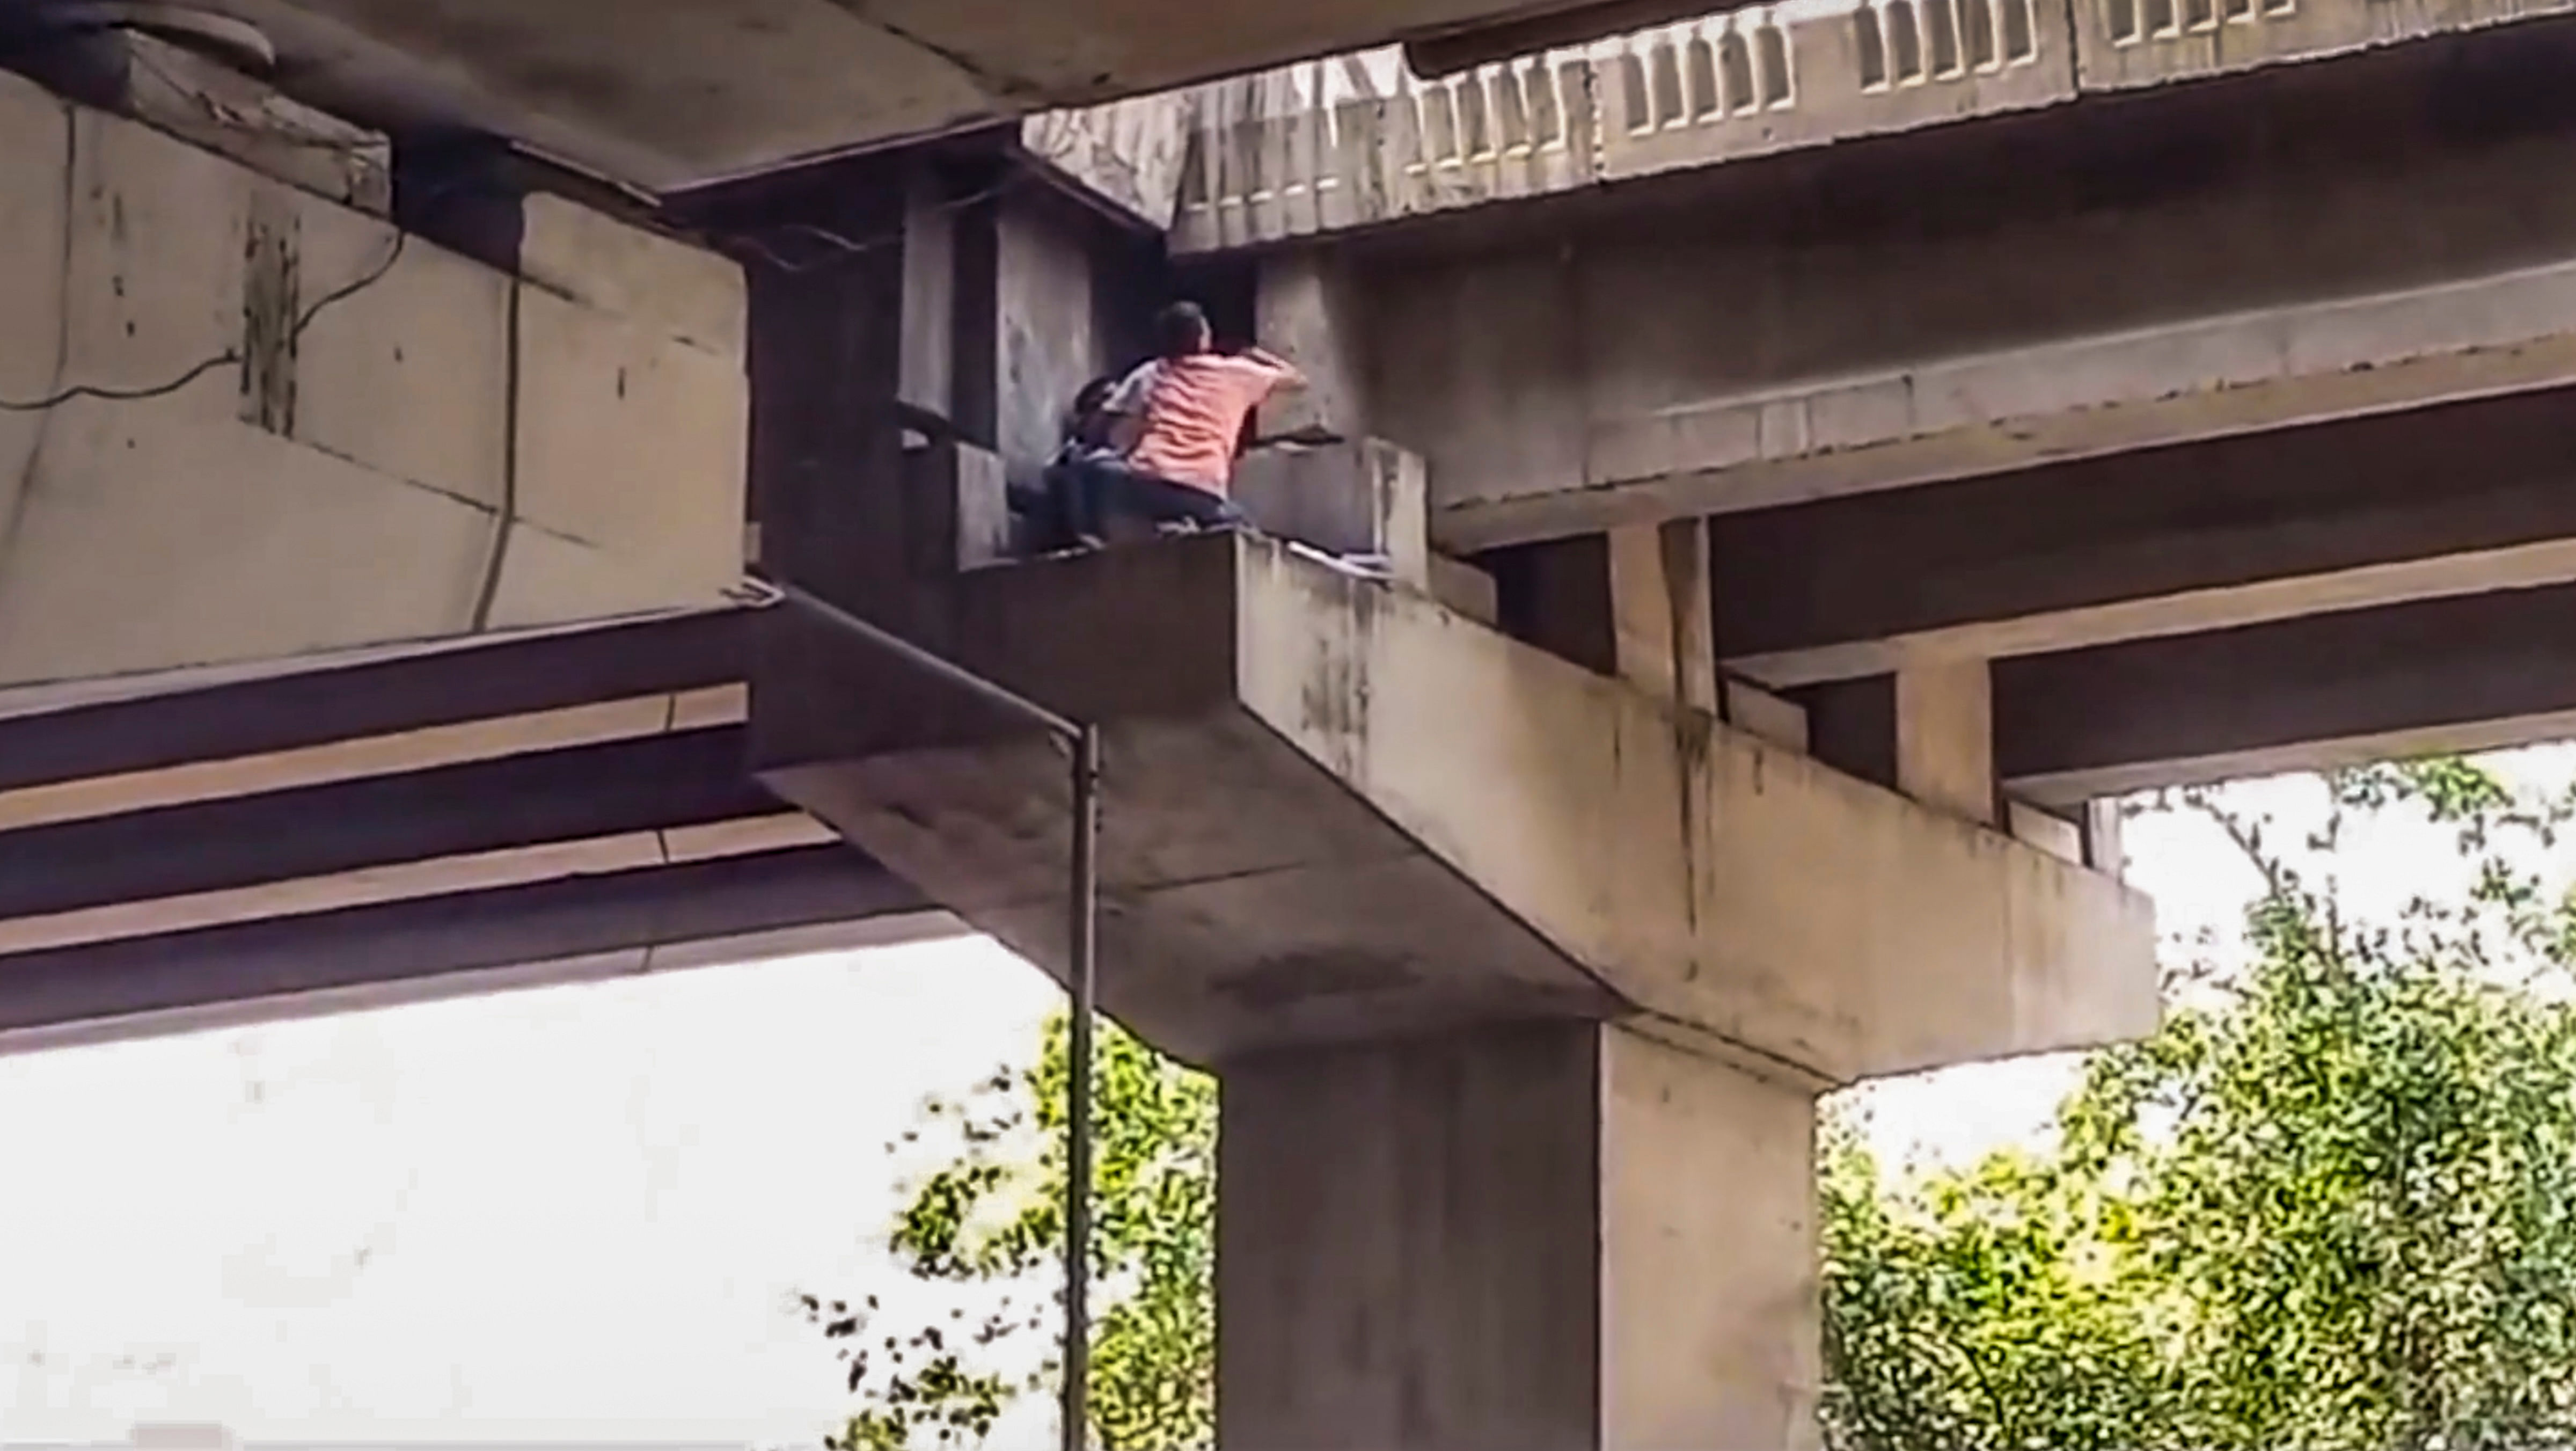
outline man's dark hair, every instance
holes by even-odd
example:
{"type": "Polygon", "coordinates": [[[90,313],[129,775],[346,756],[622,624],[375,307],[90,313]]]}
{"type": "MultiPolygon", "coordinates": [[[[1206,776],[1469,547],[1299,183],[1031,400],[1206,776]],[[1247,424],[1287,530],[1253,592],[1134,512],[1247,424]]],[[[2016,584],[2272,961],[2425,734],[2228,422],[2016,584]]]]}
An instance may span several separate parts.
{"type": "Polygon", "coordinates": [[[1101,410],[1121,380],[1117,375],[1104,375],[1088,381],[1075,395],[1072,405],[1072,412],[1075,419],[1087,420],[1101,410]]]}
{"type": "Polygon", "coordinates": [[[1158,355],[1165,359],[1185,358],[1207,350],[1211,340],[1211,328],[1204,312],[1196,302],[1184,300],[1172,303],[1160,310],[1154,320],[1154,336],[1158,355]]]}
{"type": "Polygon", "coordinates": [[[1075,395],[1065,420],[1064,433],[1069,442],[1086,446],[1106,446],[1109,438],[1109,420],[1102,411],[1121,380],[1116,375],[1105,375],[1088,381],[1075,395]]]}

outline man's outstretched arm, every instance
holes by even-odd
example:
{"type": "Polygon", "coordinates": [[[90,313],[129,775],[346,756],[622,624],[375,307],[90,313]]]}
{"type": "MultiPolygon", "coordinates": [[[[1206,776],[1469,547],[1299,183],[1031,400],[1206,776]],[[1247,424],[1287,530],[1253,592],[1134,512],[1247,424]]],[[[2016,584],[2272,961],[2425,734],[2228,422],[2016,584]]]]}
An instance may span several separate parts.
{"type": "Polygon", "coordinates": [[[1308,384],[1307,378],[1294,364],[1254,344],[1247,347],[1238,356],[1267,370],[1271,376],[1271,390],[1276,391],[1305,388],[1308,384]]]}

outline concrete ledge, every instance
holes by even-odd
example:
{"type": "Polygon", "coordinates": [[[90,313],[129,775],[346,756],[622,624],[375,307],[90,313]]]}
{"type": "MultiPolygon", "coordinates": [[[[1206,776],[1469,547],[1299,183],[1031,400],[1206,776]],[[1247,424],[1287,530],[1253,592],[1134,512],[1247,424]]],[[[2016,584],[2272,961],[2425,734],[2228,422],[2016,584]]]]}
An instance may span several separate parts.
{"type": "Polygon", "coordinates": [[[1342,556],[1375,556],[1384,560],[1394,577],[1418,588],[1428,588],[1433,574],[1427,532],[1427,480],[1422,459],[1381,440],[1363,439],[1314,446],[1278,444],[1255,450],[1244,458],[1234,481],[1233,496],[1268,535],[1303,542],[1342,556]]]}
{"type": "MultiPolygon", "coordinates": [[[[1215,537],[969,574],[922,625],[954,657],[1106,730],[1104,986],[1109,1007],[1165,1047],[1204,1062],[1290,1043],[1381,1038],[1469,1020],[1646,1014],[1698,1043],[1816,1082],[2135,1036],[2155,1019],[2152,913],[2143,897],[1997,833],[1958,822],[1498,635],[1410,589],[1344,575],[1265,541],[1215,537]]],[[[1064,966],[1065,780],[1054,744],[786,615],[754,694],[755,758],[764,778],[973,924],[1051,969],[1064,966]]]]}

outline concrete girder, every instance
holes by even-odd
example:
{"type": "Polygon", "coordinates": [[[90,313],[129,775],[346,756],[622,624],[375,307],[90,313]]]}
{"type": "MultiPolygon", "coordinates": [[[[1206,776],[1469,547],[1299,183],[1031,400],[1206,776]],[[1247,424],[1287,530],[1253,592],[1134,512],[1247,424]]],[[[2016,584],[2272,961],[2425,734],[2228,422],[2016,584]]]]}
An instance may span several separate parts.
{"type": "Polygon", "coordinates": [[[750,616],[738,611],[344,660],[325,668],[117,682],[122,694],[90,700],[91,689],[0,694],[0,997],[0,1053],[856,946],[962,930],[898,878],[760,790],[744,773],[740,743],[750,616]]]}
{"type": "Polygon", "coordinates": [[[2576,397],[2560,388],[2195,443],[1711,519],[1720,566],[1715,583],[1728,667],[1783,689],[1894,671],[1911,661],[2031,656],[2405,602],[2576,581],[2576,491],[2568,486],[2576,445],[2576,397]]]}
{"type": "MultiPolygon", "coordinates": [[[[666,189],[1059,107],[1086,105],[1483,21],[1586,7],[1497,0],[1326,0],[1291,6],[1206,7],[1173,1],[1041,4],[1015,0],[560,0],[207,0],[209,7],[259,22],[281,52],[281,66],[317,104],[383,125],[463,125],[512,137],[642,187],[666,189]]],[[[1594,35],[1637,22],[1633,3],[1594,22],[1594,35]]]]}
{"type": "Polygon", "coordinates": [[[843,952],[956,933],[955,923],[874,863],[836,843],[589,874],[570,874],[352,905],[321,912],[261,916],[0,954],[0,1054],[390,1007],[402,1004],[726,965],[806,953],[843,952]]]}
{"type": "MultiPolygon", "coordinates": [[[[2576,737],[2576,586],[2558,584],[2327,613],[2230,629],[1995,661],[1995,757],[2009,788],[2035,800],[2065,804],[2137,790],[2444,752],[2499,749],[2576,737]]],[[[1825,698],[1884,694],[1883,679],[1840,683],[1800,694],[1812,707],[1825,698]]]]}

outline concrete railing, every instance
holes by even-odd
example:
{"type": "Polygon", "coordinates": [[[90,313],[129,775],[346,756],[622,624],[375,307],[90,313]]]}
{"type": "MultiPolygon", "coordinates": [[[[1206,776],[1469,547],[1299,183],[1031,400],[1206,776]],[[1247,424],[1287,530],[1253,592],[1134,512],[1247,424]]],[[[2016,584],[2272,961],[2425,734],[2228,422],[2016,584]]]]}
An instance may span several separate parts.
{"type": "Polygon", "coordinates": [[[1178,250],[1220,250],[1673,170],[2070,98],[2073,69],[2063,10],[2024,0],[1876,0],[1858,7],[1762,6],[1654,28],[1575,50],[1549,52],[1431,82],[1413,79],[1392,49],[1202,89],[1172,235],[1178,250]]]}
{"type": "Polygon", "coordinates": [[[1391,48],[1220,83],[1188,93],[1186,155],[1154,169],[1172,187],[1171,236],[1176,251],[1224,250],[2068,101],[2080,95],[2229,72],[2576,10],[2576,0],[2451,0],[2440,6],[2373,0],[1837,0],[1791,0],[1649,29],[1576,49],[1552,51],[1430,82],[1414,79],[1391,48]]]}

